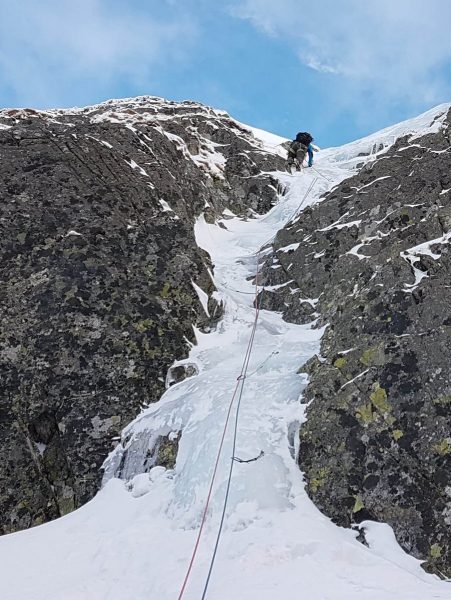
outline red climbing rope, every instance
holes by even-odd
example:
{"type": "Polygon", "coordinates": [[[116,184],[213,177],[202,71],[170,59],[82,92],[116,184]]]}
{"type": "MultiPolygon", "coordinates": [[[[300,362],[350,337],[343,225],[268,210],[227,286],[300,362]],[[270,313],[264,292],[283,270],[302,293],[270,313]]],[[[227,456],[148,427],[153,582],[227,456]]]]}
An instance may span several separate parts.
{"type": "MultiPolygon", "coordinates": [[[[260,311],[260,301],[258,288],[259,284],[260,266],[260,257],[261,249],[257,254],[257,265],[255,279],[254,303],[255,315],[250,337],[242,366],[240,375],[238,376],[234,391],[231,399],[229,405],[222,435],[211,479],[208,493],[203,512],[200,526],[190,561],[178,598],[178,600],[182,600],[192,569],[195,560],[205,523],[214,484],[229,422],[232,409],[238,390],[241,385],[236,411],[233,444],[233,449],[229,471],[226,493],[223,505],[222,515],[214,549],[202,595],[202,600],[206,599],[205,598],[217,551],[224,521],[235,458],[235,452],[237,433],[240,404],[255,336],[258,319],[260,311]]],[[[310,184],[301,201],[296,210],[287,222],[287,225],[299,213],[306,199],[311,192],[318,178],[315,178],[310,184]]],[[[261,247],[263,247],[274,238],[272,238],[261,247]]]]}
{"type": "Polygon", "coordinates": [[[223,503],[223,507],[215,544],[210,563],[209,568],[202,595],[201,600],[205,600],[216,557],[225,518],[234,466],[236,457],[235,456],[238,430],[239,415],[244,386],[254,341],[260,308],[260,304],[262,296],[258,297],[258,273],[259,257],[257,263],[256,290],[255,309],[255,317],[246,355],[243,365],[244,374],[238,378],[241,383],[241,387],[236,407],[232,452],[227,483],[226,491],[223,503]]]}
{"type": "Polygon", "coordinates": [[[257,266],[255,280],[255,299],[254,303],[255,311],[255,315],[251,333],[240,374],[237,379],[234,391],[230,401],[219,447],[211,479],[208,493],[203,512],[200,526],[188,568],[177,600],[181,600],[184,594],[192,569],[196,556],[204,527],[214,484],[225,438],[233,405],[240,385],[244,384],[248,367],[256,329],[260,308],[258,300],[258,287],[260,254],[260,250],[257,254],[257,266]]]}
{"type": "Polygon", "coordinates": [[[240,377],[239,377],[236,384],[228,409],[226,420],[221,440],[213,472],[207,497],[198,534],[189,565],[188,569],[185,576],[182,587],[177,600],[181,600],[183,595],[192,569],[197,552],[200,540],[205,523],[210,500],[220,458],[230,416],[232,408],[240,382],[240,377]]]}

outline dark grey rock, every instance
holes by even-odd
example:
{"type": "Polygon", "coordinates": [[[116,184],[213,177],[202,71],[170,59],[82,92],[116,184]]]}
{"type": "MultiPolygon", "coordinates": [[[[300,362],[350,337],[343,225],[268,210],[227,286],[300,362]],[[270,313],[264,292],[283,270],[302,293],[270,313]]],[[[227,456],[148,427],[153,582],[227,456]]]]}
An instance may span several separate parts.
{"type": "MultiPolygon", "coordinates": [[[[190,342],[194,342],[193,325],[208,332],[222,315],[222,308],[211,295],[214,290],[208,270],[213,268],[208,257],[195,243],[193,228],[195,218],[205,210],[213,221],[227,208],[240,215],[268,209],[277,198],[277,182],[260,171],[283,168],[283,159],[266,153],[252,135],[226,115],[195,103],[176,103],[145,97],[76,110],[40,112],[28,109],[0,111],[0,136],[1,320],[0,335],[0,531],[5,533],[35,525],[69,512],[91,498],[99,488],[102,463],[119,438],[121,430],[146,404],[158,400],[165,388],[166,373],[173,361],[187,357],[190,342]],[[192,285],[192,280],[209,295],[207,317],[192,285]],[[211,150],[224,154],[223,165],[209,165],[211,150]]],[[[175,440],[158,441],[154,463],[170,466],[176,451],[175,440]]]]}
{"type": "Polygon", "coordinates": [[[308,492],[318,507],[344,527],[368,519],[390,523],[402,547],[426,561],[425,569],[451,576],[451,384],[450,360],[451,340],[451,248],[444,237],[451,231],[451,181],[451,148],[446,130],[420,138],[401,152],[399,148],[409,146],[408,138],[401,139],[380,159],[365,168],[330,192],[323,201],[308,209],[276,236],[273,255],[266,262],[265,272],[267,285],[293,282],[274,291],[265,301],[268,308],[282,311],[285,319],[298,323],[311,322],[328,326],[321,342],[321,360],[312,360],[303,368],[311,378],[304,400],[309,403],[307,422],[301,427],[299,460],[306,477],[308,492]],[[408,251],[419,244],[442,237],[444,242],[430,246],[435,257],[417,253],[413,264],[408,251]],[[343,223],[359,222],[345,229],[328,228],[339,220],[343,223]],[[288,254],[277,249],[298,242],[300,247],[288,254]],[[416,274],[428,275],[415,286],[416,274]],[[305,298],[318,300],[306,308],[305,298]],[[270,269],[275,259],[282,268],[270,269]]]}

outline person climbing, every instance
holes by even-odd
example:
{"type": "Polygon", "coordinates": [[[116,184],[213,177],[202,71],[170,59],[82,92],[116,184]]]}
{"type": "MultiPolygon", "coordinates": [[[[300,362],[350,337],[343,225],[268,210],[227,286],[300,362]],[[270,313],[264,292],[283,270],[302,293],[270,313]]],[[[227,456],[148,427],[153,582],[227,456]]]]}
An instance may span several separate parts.
{"type": "Polygon", "coordinates": [[[314,152],[318,151],[319,149],[317,146],[310,142],[308,146],[308,151],[307,151],[309,159],[308,160],[308,167],[312,167],[313,165],[313,160],[314,152]]]}
{"type": "Polygon", "coordinates": [[[318,147],[312,144],[313,138],[309,132],[299,132],[296,137],[291,143],[288,149],[287,164],[286,169],[291,175],[293,165],[299,172],[301,169],[306,156],[308,154],[308,166],[312,168],[313,162],[313,153],[318,150],[318,147]]]}

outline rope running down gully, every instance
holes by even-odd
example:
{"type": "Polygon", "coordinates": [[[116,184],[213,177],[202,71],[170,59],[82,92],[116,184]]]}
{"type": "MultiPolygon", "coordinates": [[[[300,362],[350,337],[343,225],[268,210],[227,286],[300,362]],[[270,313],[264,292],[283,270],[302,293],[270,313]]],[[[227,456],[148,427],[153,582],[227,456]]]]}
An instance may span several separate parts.
{"type": "MultiPolygon", "coordinates": [[[[223,528],[234,465],[240,407],[250,359],[254,342],[264,288],[259,296],[260,256],[261,249],[257,254],[257,264],[255,280],[254,301],[255,315],[247,348],[240,372],[230,401],[213,471],[197,537],[185,577],[177,599],[182,600],[195,560],[206,521],[207,514],[222,452],[225,438],[236,396],[239,392],[235,413],[232,453],[220,523],[210,564],[201,599],[205,600],[223,528]]],[[[309,186],[300,204],[286,223],[288,223],[297,215],[317,181],[317,177],[309,186]]],[[[271,238],[262,247],[269,243],[271,238]]]]}
{"type": "MultiPolygon", "coordinates": [[[[233,394],[229,404],[223,431],[215,463],[212,475],[199,530],[189,565],[177,600],[181,600],[185,591],[198,549],[201,537],[204,527],[214,484],[223,447],[226,433],[235,399],[241,384],[240,399],[241,400],[242,393],[252,349],[258,319],[260,310],[260,302],[258,302],[258,287],[259,265],[260,251],[257,256],[257,272],[255,282],[255,300],[254,304],[255,308],[255,314],[251,334],[242,366],[240,374],[237,379],[233,394]]],[[[210,577],[215,556],[222,528],[225,511],[224,511],[215,547],[213,558],[208,575],[205,589],[202,597],[204,598],[210,577]]],[[[235,450],[235,444],[237,428],[237,412],[235,423],[235,436],[233,450],[235,450]]],[[[226,506],[230,484],[230,479],[229,479],[224,507],[226,506]]],[[[231,478],[233,461],[233,454],[232,452],[231,467],[229,474],[229,478],[231,478]]]]}

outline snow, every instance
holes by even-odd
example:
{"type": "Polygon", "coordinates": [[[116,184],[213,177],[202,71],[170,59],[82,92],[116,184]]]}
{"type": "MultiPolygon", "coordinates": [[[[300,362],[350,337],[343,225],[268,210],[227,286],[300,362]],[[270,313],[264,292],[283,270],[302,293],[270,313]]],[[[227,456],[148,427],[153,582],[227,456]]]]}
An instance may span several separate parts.
{"type": "MultiPolygon", "coordinates": [[[[199,374],[169,388],[158,403],[150,405],[124,430],[122,441],[105,462],[105,485],[95,498],[80,509],[49,524],[0,538],[0,597],[5,600],[171,600],[177,598],[194,545],[228,406],[246,349],[254,317],[252,279],[258,265],[258,249],[290,219],[316,175],[309,170],[293,176],[283,173],[275,174],[289,190],[266,216],[248,220],[228,219],[226,230],[199,218],[195,227],[197,243],[211,255],[218,298],[225,303],[224,317],[209,335],[195,330],[197,342],[186,361],[196,366],[199,374]],[[143,473],[143,463],[160,435],[176,436],[182,431],[174,470],[157,467],[143,473]],[[126,481],[115,478],[126,446],[129,450],[121,470],[126,481]]],[[[243,395],[238,432],[237,456],[253,457],[264,451],[260,460],[247,464],[235,464],[224,529],[207,597],[212,600],[285,600],[299,596],[314,600],[408,600],[449,599],[450,586],[421,570],[419,561],[406,555],[397,544],[389,526],[367,522],[369,549],[357,541],[355,532],[338,527],[320,513],[307,496],[297,462],[298,430],[305,418],[305,406],[299,402],[309,378],[297,370],[318,351],[323,330],[285,322],[279,314],[262,309],[243,395]]],[[[200,547],[183,600],[200,599],[217,531],[231,456],[232,431],[228,429],[200,547]]],[[[383,133],[341,148],[319,151],[315,165],[323,176],[303,206],[318,202],[326,191],[351,175],[357,161],[372,160],[373,156],[357,157],[362,148],[391,143],[396,127],[383,133]]],[[[403,129],[414,132],[429,127],[435,112],[403,129]]],[[[417,247],[411,259],[427,248],[417,247]]],[[[314,306],[319,299],[305,299],[314,306]]],[[[356,222],[335,225],[353,226],[356,222]]]]}
{"type": "Polygon", "coordinates": [[[291,283],[294,283],[294,280],[290,280],[286,282],[283,282],[285,283],[269,286],[265,286],[265,291],[275,291],[279,289],[281,289],[287,286],[291,283]]]}
{"type": "Polygon", "coordinates": [[[316,231],[320,232],[324,232],[329,231],[333,229],[335,229],[339,230],[345,228],[349,228],[355,226],[359,226],[362,221],[363,220],[357,220],[346,223],[341,223],[341,220],[349,213],[347,213],[341,217],[337,221],[326,227],[318,230],[316,231]]]}
{"type": "Polygon", "coordinates": [[[284,253],[297,250],[297,249],[300,245],[300,243],[293,243],[283,247],[277,248],[277,252],[282,252],[284,253]]]}
{"type": "Polygon", "coordinates": [[[360,164],[380,158],[400,137],[409,136],[408,142],[413,142],[420,137],[428,133],[437,133],[442,126],[447,114],[451,107],[448,102],[437,106],[417,117],[386,128],[357,141],[346,144],[340,147],[323,150],[321,154],[323,158],[332,162],[338,167],[346,169],[353,169],[360,164]]]}
{"type": "Polygon", "coordinates": [[[363,186],[356,191],[361,192],[361,190],[365,189],[373,185],[377,182],[388,178],[390,178],[393,176],[383,176],[378,178],[363,186]]]}
{"type": "Polygon", "coordinates": [[[301,303],[306,303],[310,304],[313,308],[315,308],[319,300],[319,298],[311,299],[313,298],[300,298],[299,301],[301,303]]]}
{"type": "Polygon", "coordinates": [[[335,225],[335,226],[330,228],[332,229],[332,228],[340,230],[340,229],[345,228],[350,228],[354,226],[359,227],[359,226],[362,221],[361,218],[360,220],[356,220],[351,222],[335,225]]]}
{"type": "MultiPolygon", "coordinates": [[[[360,373],[352,379],[348,381],[340,387],[340,391],[358,379],[359,379],[364,376],[368,371],[369,373],[369,369],[366,369],[360,373]]],[[[346,352],[342,352],[339,354],[346,354],[346,352]]]]}
{"type": "Polygon", "coordinates": [[[159,125],[157,129],[171,141],[175,143],[177,149],[183,153],[185,157],[191,160],[209,175],[215,178],[224,179],[223,171],[225,166],[226,160],[225,156],[219,150],[225,146],[214,142],[204,137],[203,137],[199,145],[199,150],[198,154],[191,154],[186,143],[181,137],[166,131],[159,125]]]}
{"type": "Polygon", "coordinates": [[[261,129],[247,126],[253,134],[255,138],[261,140],[266,147],[270,147],[274,148],[285,143],[288,139],[261,129]]]}
{"type": "Polygon", "coordinates": [[[408,150],[412,148],[419,148],[428,149],[418,144],[410,144],[410,145],[402,147],[397,150],[398,152],[402,152],[406,150],[408,150]]]}
{"type": "Polygon", "coordinates": [[[431,259],[437,260],[442,256],[431,251],[431,247],[435,245],[448,244],[451,238],[451,230],[441,237],[425,242],[400,253],[401,257],[405,259],[408,262],[412,269],[415,279],[413,284],[406,283],[404,291],[409,292],[413,292],[418,286],[423,279],[428,277],[427,273],[415,267],[415,263],[419,261],[421,255],[429,256],[431,259]]]}
{"type": "Polygon", "coordinates": [[[43,454],[46,448],[46,444],[40,443],[36,443],[34,444],[37,450],[40,455],[44,455],[43,454]]]}
{"type": "Polygon", "coordinates": [[[223,146],[205,139],[204,140],[199,152],[197,155],[189,155],[192,161],[199,167],[206,171],[210,176],[217,177],[224,179],[223,170],[225,166],[226,159],[222,153],[217,150],[223,146]]]}
{"type": "Polygon", "coordinates": [[[148,177],[148,175],[146,171],[132,159],[130,159],[130,161],[125,160],[126,164],[127,163],[134,171],[135,169],[139,171],[141,175],[148,177]]]}
{"type": "Polygon", "coordinates": [[[287,151],[281,145],[288,141],[287,139],[277,135],[260,129],[255,127],[251,127],[240,123],[241,126],[247,129],[252,133],[255,138],[261,142],[263,147],[267,152],[281,156],[285,159],[287,155],[287,151]]]}
{"type": "Polygon", "coordinates": [[[356,245],[347,252],[346,253],[346,254],[355,256],[361,260],[369,258],[369,256],[367,256],[359,254],[359,250],[366,245],[365,241],[356,245]]]}
{"type": "Polygon", "coordinates": [[[371,258],[369,256],[360,254],[359,251],[362,247],[369,245],[373,240],[379,240],[384,237],[387,237],[391,233],[383,233],[378,230],[376,235],[368,237],[364,236],[359,243],[344,254],[356,256],[359,260],[371,258]]]}
{"type": "Polygon", "coordinates": [[[235,217],[236,215],[230,209],[226,208],[225,210],[224,208],[223,215],[226,216],[235,217]]]}
{"type": "Polygon", "coordinates": [[[159,204],[161,205],[163,212],[170,212],[174,213],[174,219],[178,219],[179,217],[176,215],[175,214],[173,210],[168,203],[168,202],[163,199],[160,198],[159,200],[159,204]]]}
{"type": "Polygon", "coordinates": [[[203,290],[193,281],[191,281],[192,285],[196,292],[203,308],[207,316],[210,317],[210,314],[208,308],[208,296],[204,290],[203,290]]]}

